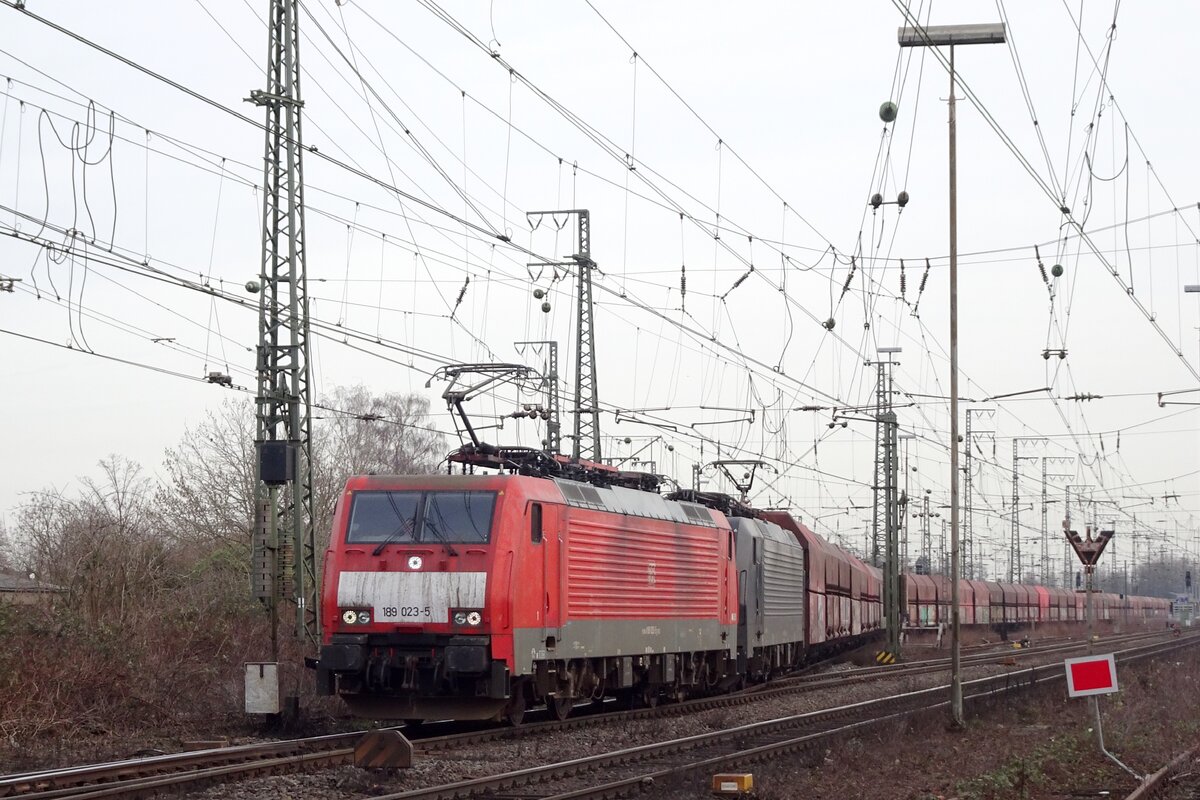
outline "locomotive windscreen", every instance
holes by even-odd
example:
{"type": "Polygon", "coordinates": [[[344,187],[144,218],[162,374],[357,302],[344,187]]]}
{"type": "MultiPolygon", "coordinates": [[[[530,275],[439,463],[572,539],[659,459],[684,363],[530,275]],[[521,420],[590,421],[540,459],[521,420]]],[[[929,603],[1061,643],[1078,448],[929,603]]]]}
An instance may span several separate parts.
{"type": "Polygon", "coordinates": [[[361,491],[354,494],[346,543],[410,543],[414,542],[487,543],[489,539],[496,493],[480,491],[449,491],[429,492],[407,491],[361,491]]]}

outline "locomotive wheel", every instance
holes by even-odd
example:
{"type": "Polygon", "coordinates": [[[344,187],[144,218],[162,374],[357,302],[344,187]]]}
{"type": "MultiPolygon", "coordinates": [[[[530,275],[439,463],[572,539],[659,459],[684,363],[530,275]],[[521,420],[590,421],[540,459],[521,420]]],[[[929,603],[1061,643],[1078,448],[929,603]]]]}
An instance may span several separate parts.
{"type": "Polygon", "coordinates": [[[517,727],[521,725],[523,721],[526,709],[526,704],[524,692],[523,690],[514,694],[505,709],[504,713],[504,717],[513,727],[517,727]]]}
{"type": "Polygon", "coordinates": [[[547,698],[547,707],[554,718],[559,721],[565,720],[569,715],[574,703],[573,699],[569,697],[561,697],[556,696],[547,698]]]}

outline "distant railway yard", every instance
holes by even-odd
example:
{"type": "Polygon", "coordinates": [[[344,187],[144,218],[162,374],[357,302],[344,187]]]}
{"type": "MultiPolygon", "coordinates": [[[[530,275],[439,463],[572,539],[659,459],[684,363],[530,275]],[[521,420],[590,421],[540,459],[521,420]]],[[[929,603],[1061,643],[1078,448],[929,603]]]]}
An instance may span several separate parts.
{"type": "MultiPolygon", "coordinates": [[[[1079,637],[1049,637],[1018,649],[1006,641],[985,645],[964,659],[964,700],[970,724],[953,749],[978,775],[955,769],[949,786],[937,772],[939,756],[921,753],[930,740],[943,737],[947,663],[941,658],[918,658],[888,667],[858,667],[843,662],[733,694],[635,709],[617,709],[615,701],[577,707],[565,721],[532,711],[521,726],[452,722],[395,727],[413,742],[413,764],[407,769],[377,770],[354,767],[354,749],[366,731],[256,741],[201,750],[125,758],[114,762],[28,770],[0,778],[0,797],[35,799],[144,797],[169,792],[185,797],[409,798],[520,797],[524,798],[695,797],[705,794],[715,773],[751,773],[759,797],[810,797],[837,797],[858,778],[852,765],[921,759],[924,767],[906,772],[913,793],[897,796],[1032,797],[1062,796],[1058,782],[1039,795],[1034,774],[1049,771],[1045,750],[1052,741],[1079,760],[1078,769],[1116,797],[1137,786],[1127,774],[1104,772],[1078,744],[1080,719],[1064,703],[1062,658],[1080,654],[1087,644],[1079,637]],[[971,738],[1004,735],[1003,747],[971,752],[971,738]],[[1034,766],[1024,778],[1015,766],[1027,747],[1034,766]],[[998,734],[996,726],[1015,728],[1012,735],[998,734]]],[[[1200,661],[1200,634],[1157,629],[1105,636],[1102,649],[1116,653],[1125,681],[1138,696],[1119,705],[1121,712],[1153,702],[1164,722],[1174,720],[1168,697],[1192,703],[1200,687],[1192,677],[1200,661]],[[1175,695],[1181,682],[1193,691],[1175,695]]],[[[1112,708],[1108,710],[1117,750],[1130,732],[1112,708]]],[[[1197,725],[1180,717],[1180,736],[1197,725]]],[[[932,651],[914,647],[911,654],[930,656],[932,651]]],[[[953,762],[942,753],[941,770],[953,762]]],[[[1147,774],[1163,765],[1147,763],[1147,774]]]]}

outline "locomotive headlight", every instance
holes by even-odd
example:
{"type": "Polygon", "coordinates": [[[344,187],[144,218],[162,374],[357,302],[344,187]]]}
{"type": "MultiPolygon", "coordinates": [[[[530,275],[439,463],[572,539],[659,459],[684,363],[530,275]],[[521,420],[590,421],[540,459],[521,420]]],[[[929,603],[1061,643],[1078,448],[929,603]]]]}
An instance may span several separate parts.
{"type": "Polygon", "coordinates": [[[360,611],[357,615],[357,620],[358,624],[366,624],[370,623],[371,619],[370,613],[366,611],[360,611]]]}
{"type": "Polygon", "coordinates": [[[345,610],[342,615],[342,619],[345,624],[355,624],[358,620],[358,613],[353,610],[345,610]]]}
{"type": "Polygon", "coordinates": [[[459,611],[454,613],[453,619],[454,623],[461,626],[466,624],[468,619],[468,615],[463,611],[459,611]]]}
{"type": "Polygon", "coordinates": [[[466,623],[471,626],[478,626],[482,620],[481,614],[477,611],[471,611],[466,616],[466,623]]]}

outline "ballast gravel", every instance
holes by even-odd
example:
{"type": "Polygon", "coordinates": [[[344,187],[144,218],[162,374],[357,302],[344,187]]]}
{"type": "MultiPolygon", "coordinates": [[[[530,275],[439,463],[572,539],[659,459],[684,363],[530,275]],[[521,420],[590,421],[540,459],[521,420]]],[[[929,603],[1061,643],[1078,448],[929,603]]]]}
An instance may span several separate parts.
{"type": "MultiPolygon", "coordinates": [[[[348,766],[323,769],[311,772],[258,778],[214,786],[184,795],[188,798],[210,800],[218,798],[280,800],[347,800],[434,786],[725,729],[945,684],[945,672],[870,681],[844,687],[827,688],[768,698],[738,706],[661,718],[614,722],[470,745],[461,751],[441,751],[427,755],[416,754],[413,767],[393,774],[377,773],[348,766]]],[[[1052,654],[1041,660],[1035,654],[1022,659],[1017,667],[994,665],[965,668],[964,678],[969,679],[1022,670],[1036,664],[1061,659],[1061,655],[1052,654]]],[[[591,774],[588,783],[600,783],[598,774],[591,774]]]]}

